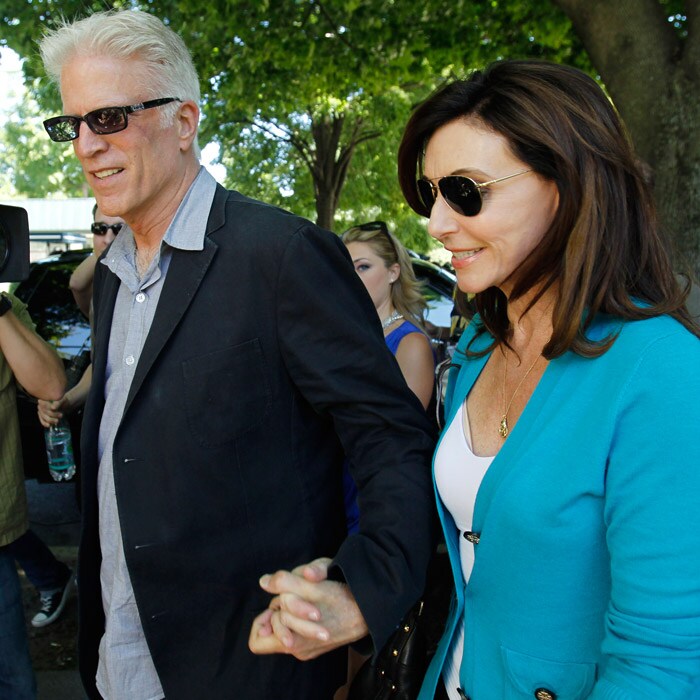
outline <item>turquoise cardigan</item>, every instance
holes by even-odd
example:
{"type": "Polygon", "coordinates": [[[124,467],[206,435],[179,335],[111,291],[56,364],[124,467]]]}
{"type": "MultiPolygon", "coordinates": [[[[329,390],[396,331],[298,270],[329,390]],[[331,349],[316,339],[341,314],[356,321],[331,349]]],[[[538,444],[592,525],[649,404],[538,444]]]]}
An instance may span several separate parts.
{"type": "MultiPolygon", "coordinates": [[[[479,534],[472,574],[465,586],[459,562],[459,533],[451,517],[437,498],[457,590],[443,637],[426,676],[419,700],[432,700],[458,620],[465,619],[465,644],[460,676],[462,687],[471,700],[530,700],[550,694],[558,700],[700,700],[700,341],[670,317],[623,323],[606,317],[595,324],[588,337],[600,338],[619,330],[619,337],[603,356],[589,360],[571,352],[551,361],[520,418],[486,474],[477,495],[472,530],[479,534]]],[[[449,380],[446,405],[447,425],[469,392],[489,356],[467,360],[464,351],[479,321],[477,317],[459,342],[449,380]]],[[[485,333],[473,342],[472,350],[484,349],[493,339],[485,333]]]]}

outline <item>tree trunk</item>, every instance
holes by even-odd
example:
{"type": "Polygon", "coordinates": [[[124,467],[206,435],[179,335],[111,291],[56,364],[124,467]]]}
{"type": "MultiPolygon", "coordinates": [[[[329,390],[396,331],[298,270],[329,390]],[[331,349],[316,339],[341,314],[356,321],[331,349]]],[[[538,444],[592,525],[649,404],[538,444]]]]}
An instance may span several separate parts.
{"type": "Polygon", "coordinates": [[[343,117],[333,117],[328,116],[315,118],[312,123],[311,130],[314,143],[314,152],[312,172],[316,202],[317,224],[326,229],[332,229],[333,221],[340,191],[337,185],[339,170],[337,158],[344,121],[343,117]]]}
{"type": "Polygon", "coordinates": [[[337,200],[334,192],[327,182],[318,182],[314,180],[316,212],[316,222],[319,226],[328,230],[333,230],[335,213],[337,206],[337,200]]]}
{"type": "Polygon", "coordinates": [[[672,242],[678,269],[688,268],[700,277],[700,110],[700,45],[695,36],[696,23],[700,20],[700,0],[686,0],[687,37],[680,37],[668,21],[667,12],[657,0],[630,0],[619,2],[604,0],[553,0],[570,18],[591,59],[628,128],[638,155],[652,167],[661,225],[672,242]]]}
{"type": "Polygon", "coordinates": [[[313,180],[318,225],[329,230],[333,228],[335,214],[346,179],[349,167],[356,149],[361,143],[378,137],[381,133],[364,129],[362,119],[358,117],[351,119],[347,124],[345,115],[313,119],[311,130],[314,142],[313,155],[306,160],[310,168],[313,180]],[[342,143],[343,137],[347,143],[342,143]]]}

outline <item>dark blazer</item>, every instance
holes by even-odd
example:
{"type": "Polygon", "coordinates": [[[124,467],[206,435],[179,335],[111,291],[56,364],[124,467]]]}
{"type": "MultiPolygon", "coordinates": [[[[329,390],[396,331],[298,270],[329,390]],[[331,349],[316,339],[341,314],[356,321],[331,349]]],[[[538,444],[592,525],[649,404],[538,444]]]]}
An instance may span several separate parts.
{"type": "MultiPolygon", "coordinates": [[[[257,585],[260,575],[324,556],[335,556],[334,577],[347,580],[367,620],[375,647],[380,649],[406,610],[421,593],[431,546],[430,520],[432,496],[429,463],[434,441],[427,419],[385,346],[375,311],[339,239],[298,217],[217,187],[209,218],[203,251],[174,251],[155,317],[138,365],[113,449],[115,486],[126,559],[148,645],[168,700],[326,700],[345,679],[345,655],[341,650],[304,664],[284,655],[257,657],[246,648],[252,618],[267,606],[269,598],[257,585]],[[349,455],[360,491],[361,532],[345,540],[341,469],[343,448],[349,455]]],[[[97,522],[97,437],[104,404],[105,365],[118,278],[99,263],[95,278],[95,348],[92,389],[85,410],[82,440],[83,524],[79,565],[81,674],[91,697],[99,698],[94,684],[98,644],[104,629],[99,577],[100,551],[97,522]]]]}

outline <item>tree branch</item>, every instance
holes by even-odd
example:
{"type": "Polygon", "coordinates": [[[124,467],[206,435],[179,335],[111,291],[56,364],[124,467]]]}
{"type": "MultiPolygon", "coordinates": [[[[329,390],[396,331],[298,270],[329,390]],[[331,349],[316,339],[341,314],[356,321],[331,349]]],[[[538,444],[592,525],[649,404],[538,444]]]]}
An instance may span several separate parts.
{"type": "Polygon", "coordinates": [[[323,3],[319,2],[312,2],[311,4],[317,6],[322,14],[329,23],[333,31],[334,35],[354,53],[358,53],[355,48],[347,39],[344,32],[341,33],[338,25],[325,7],[323,3]]]}
{"type": "Polygon", "coordinates": [[[287,142],[301,152],[310,150],[308,142],[285,126],[280,124],[274,120],[267,120],[263,119],[259,120],[243,119],[234,119],[232,123],[245,124],[250,125],[269,135],[276,140],[282,140],[287,142]],[[272,127],[285,135],[281,136],[275,132],[272,127]]]}

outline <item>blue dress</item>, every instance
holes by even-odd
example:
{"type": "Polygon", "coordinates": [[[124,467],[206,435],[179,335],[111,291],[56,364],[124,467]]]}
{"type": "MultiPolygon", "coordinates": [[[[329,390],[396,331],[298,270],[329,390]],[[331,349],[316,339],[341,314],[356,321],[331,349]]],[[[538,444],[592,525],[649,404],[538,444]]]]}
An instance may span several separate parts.
{"type": "MultiPolygon", "coordinates": [[[[344,459],[343,466],[343,478],[344,500],[348,535],[358,531],[359,527],[359,508],[357,500],[357,487],[350,473],[348,461],[344,459]]],[[[388,334],[385,338],[385,343],[394,356],[402,339],[407,335],[413,333],[424,333],[421,329],[409,321],[404,321],[401,325],[388,334]]]]}

